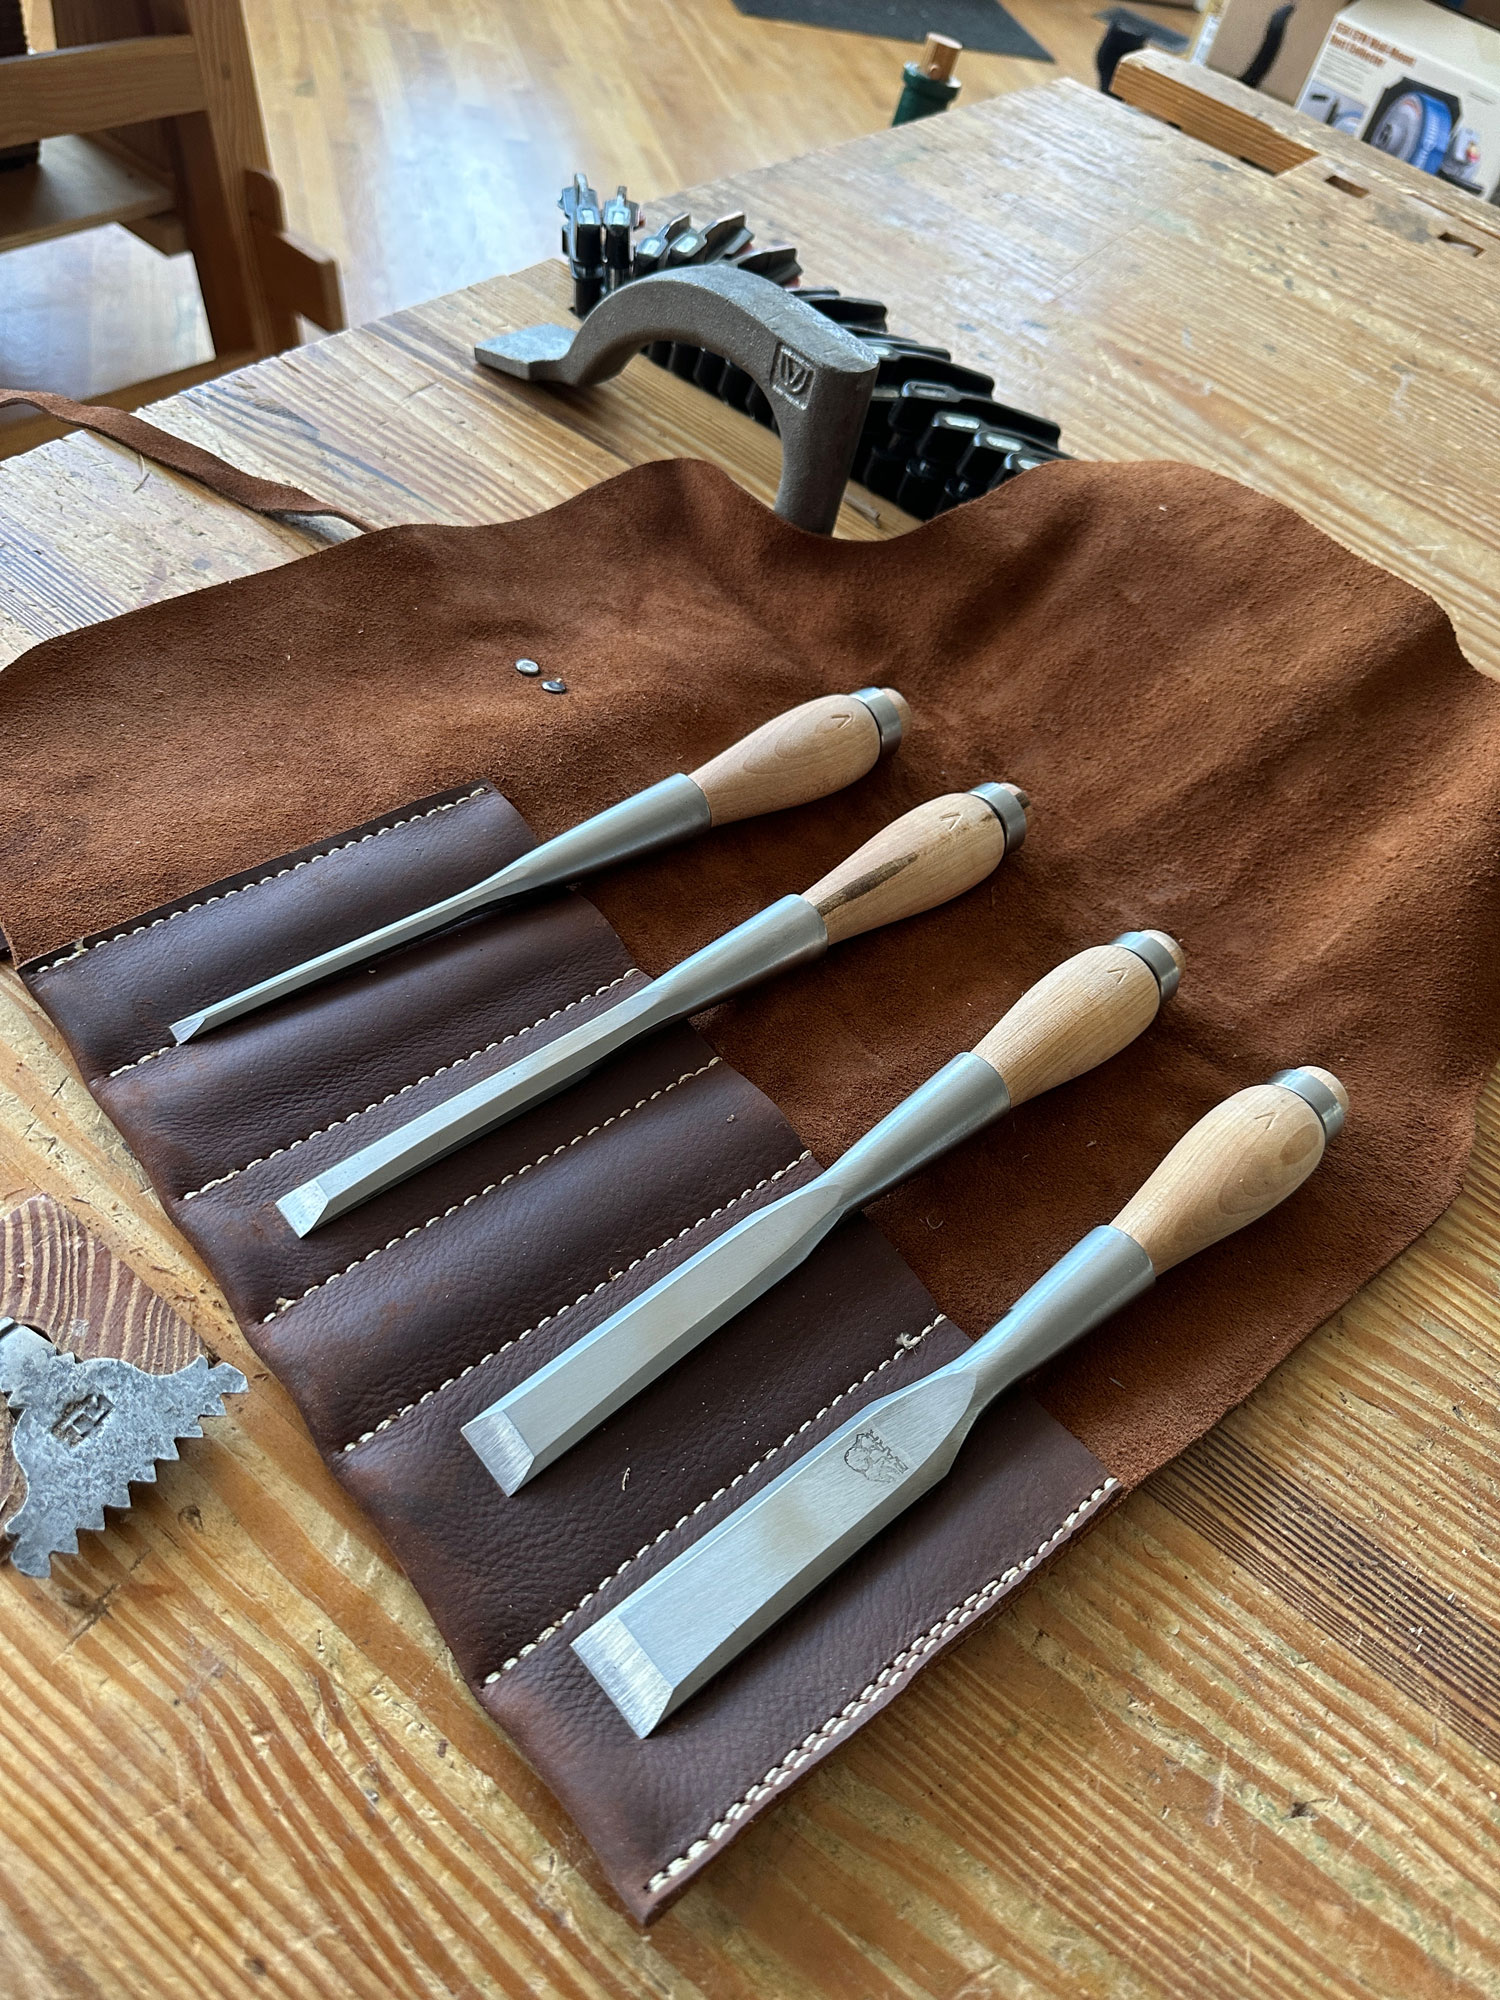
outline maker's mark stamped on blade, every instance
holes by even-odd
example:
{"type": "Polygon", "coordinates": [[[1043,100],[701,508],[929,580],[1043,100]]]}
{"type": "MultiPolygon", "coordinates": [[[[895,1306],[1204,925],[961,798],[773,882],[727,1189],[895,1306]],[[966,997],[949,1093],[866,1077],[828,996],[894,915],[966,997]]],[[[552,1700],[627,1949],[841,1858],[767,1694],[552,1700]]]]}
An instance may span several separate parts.
{"type": "Polygon", "coordinates": [[[895,1484],[909,1472],[909,1465],[873,1426],[866,1426],[857,1431],[843,1454],[845,1464],[875,1485],[887,1486],[895,1484]]]}

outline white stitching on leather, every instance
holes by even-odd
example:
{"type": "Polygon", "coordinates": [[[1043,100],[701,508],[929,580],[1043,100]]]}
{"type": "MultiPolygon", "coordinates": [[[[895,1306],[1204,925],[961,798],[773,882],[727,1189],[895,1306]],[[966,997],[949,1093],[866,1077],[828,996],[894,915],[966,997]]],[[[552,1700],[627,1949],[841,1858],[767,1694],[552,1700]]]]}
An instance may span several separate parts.
{"type": "Polygon", "coordinates": [[[540,1330],[568,1313],[698,1229],[779,1180],[813,1156],[805,1150],[793,1160],[672,1235],[619,1270],[614,1270],[583,1294],[542,1317],[536,1323],[429,1390],[340,1449],[344,1455],[369,1442],[422,1405],[540,1330]]]}
{"type": "Polygon", "coordinates": [[[436,1078],[498,1049],[592,999],[600,997],[628,979],[644,976],[633,966],[615,979],[555,1009],[527,1026],[512,1032],[393,1091],[383,1098],[332,1121],[327,1125],[226,1173],[179,1197],[182,1201],[189,1201],[228,1182],[253,1168],[357,1119],[436,1078]]]}
{"type": "Polygon", "coordinates": [[[269,1324],[315,1293],[355,1271],[368,1262],[486,1197],[606,1129],[718,1065],[722,1059],[716,1056],[699,1068],[682,1075],[547,1152],[535,1160],[523,1165],[383,1244],[377,1246],[345,1267],[316,1282],[295,1298],[279,1299],[272,1311],[263,1317],[262,1324],[269,1324]]]}
{"type": "Polygon", "coordinates": [[[681,1855],[650,1877],[645,1887],[652,1892],[665,1886],[734,1827],[751,1809],[772,1795],[835,1738],[848,1730],[859,1716],[905,1670],[983,1614],[1016,1581],[1036,1566],[1119,1482],[1111,1475],[1065,1517],[1063,1521],[1022,1563],[1013,1566],[961,1602],[902,1651],[850,1702],[797,1745],[681,1855]]]}
{"type": "Polygon", "coordinates": [[[602,1591],[645,1555],[779,1453],[851,1395],[920,1344],[947,1316],[939,1314],[915,1335],[900,1335],[896,1352],[872,1368],[784,1438],[714,1492],[660,1532],[603,1579],[570,1610],[560,1616],[496,1670],[485,1676],[482,1685],[494,1684],[557,1633],[602,1591]]]}
{"type": "Polygon", "coordinates": [[[60,957],[34,969],[36,975],[55,969],[103,946],[145,933],[185,915],[253,889],[411,824],[447,812],[488,794],[489,787],[481,786],[460,798],[382,826],[351,840],[278,870],[266,876],[171,912],[166,916],[88,943],[77,943],[60,957]]]}
{"type": "Polygon", "coordinates": [[[131,1070],[170,1052],[177,1045],[173,1043],[154,1050],[112,1071],[107,1073],[107,1081],[120,1076],[131,1070]]]}

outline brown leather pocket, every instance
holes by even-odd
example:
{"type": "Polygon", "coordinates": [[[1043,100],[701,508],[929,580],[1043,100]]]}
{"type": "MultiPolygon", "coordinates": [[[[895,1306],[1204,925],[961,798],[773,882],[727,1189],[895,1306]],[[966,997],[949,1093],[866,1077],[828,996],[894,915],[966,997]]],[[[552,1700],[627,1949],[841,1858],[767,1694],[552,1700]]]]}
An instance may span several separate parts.
{"type": "Polygon", "coordinates": [[[470,924],[180,1048],[168,1024],[191,1007],[477,878],[532,844],[524,822],[489,785],[474,783],[207,888],[22,968],[27,984],[60,1026],[93,1092],[134,1146],[172,1216],[215,1272],[255,1346],[290,1389],[332,1471],[366,1506],[426,1601],[477,1697],[522,1745],[578,1821],[630,1910],[649,1920],[718,1850],[1053,1553],[1116,1489],[1100,1462],[1026,1395],[1008,1398],[981,1422],[949,1480],[645,1742],[638,1742],[570,1650],[571,1637],[863,1403],[941,1364],[966,1343],[895,1249],[863,1218],[837,1231],[800,1270],[514,1497],[505,1499],[459,1431],[498,1395],[740,1218],[819,1170],[773,1103],[685,1025],[655,1034],[562,1095],[302,1241],[284,1224],[274,1199],[331,1160],[587,1017],[643,977],[597,909],[576,894],[470,924]]]}

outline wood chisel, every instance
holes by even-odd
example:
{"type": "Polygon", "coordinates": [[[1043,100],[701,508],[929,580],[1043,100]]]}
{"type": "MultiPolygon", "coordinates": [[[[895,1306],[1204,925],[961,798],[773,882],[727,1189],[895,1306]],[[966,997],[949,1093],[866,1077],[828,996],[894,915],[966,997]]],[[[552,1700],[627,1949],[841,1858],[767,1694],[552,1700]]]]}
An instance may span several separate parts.
{"type": "Polygon", "coordinates": [[[1110,1225],[1092,1230],[967,1351],[918,1382],[867,1405],[572,1642],[575,1651],[639,1738],[651,1731],[876,1534],[945,1476],[975,1421],[995,1398],[1146,1290],[1162,1272],[1258,1218],[1295,1190],[1317,1165],[1344,1121],[1348,1101],[1339,1080],[1321,1069],[1300,1066],[1222,1101],[1185,1135],[1110,1225]]]}
{"type": "Polygon", "coordinates": [[[1023,1102],[1084,1073],[1117,1053],[1144,1031],[1179,984],[1180,948],[1162,932],[1141,930],[1076,955],[1032,986],[970,1052],[957,1056],[890,1112],[815,1180],[753,1213],[637,1297],[465,1425],[463,1435],[507,1494],[513,1493],[805,1260],[837,1224],[1023,1102]]]}
{"type": "Polygon", "coordinates": [[[563,254],[568,259],[574,287],[574,312],[580,319],[587,316],[604,292],[606,276],[604,260],[602,219],[598,197],[584,174],[575,174],[572,185],[561,192],[558,204],[565,216],[562,237],[563,254]]]}
{"type": "Polygon", "coordinates": [[[275,1205],[299,1237],[306,1235],[578,1081],[602,1062],[650,1032],[684,1020],[783,970],[820,958],[830,945],[945,903],[984,879],[1026,836],[1028,798],[1014,785],[989,783],[929,801],[891,823],[803,894],[784,897],[587,1022],[405,1123],[282,1196],[275,1205]]]}
{"type": "Polygon", "coordinates": [[[899,746],[910,710],[895,689],[867,687],[852,694],[816,698],[773,718],[693,772],[669,777],[534,848],[494,874],[454,894],[217,1000],[171,1024],[178,1045],[449,925],[545,890],[552,890],[726,824],[815,801],[850,785],[899,746]]]}

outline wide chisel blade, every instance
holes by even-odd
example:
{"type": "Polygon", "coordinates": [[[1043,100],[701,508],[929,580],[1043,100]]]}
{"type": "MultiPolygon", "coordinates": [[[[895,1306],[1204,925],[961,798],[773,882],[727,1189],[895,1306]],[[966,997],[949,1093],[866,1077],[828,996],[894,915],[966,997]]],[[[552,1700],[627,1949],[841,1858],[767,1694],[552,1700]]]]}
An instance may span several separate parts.
{"type": "Polygon", "coordinates": [[[846,1560],[848,1556],[946,1474],[969,1429],[982,1396],[974,1373],[948,1368],[866,1407],[571,1644],[637,1735],[642,1737],[846,1560]]]}
{"type": "Polygon", "coordinates": [[[507,1494],[512,1494],[658,1376],[801,1263],[840,1218],[847,1203],[841,1188],[825,1176],[741,1221],[463,1427],[463,1435],[507,1494]]]}
{"type": "Polygon", "coordinates": [[[1305,1181],[1344,1122],[1348,1096],[1335,1075],[1302,1065],[1221,1101],[1188,1131],[1110,1224],[1093,1229],[1059,1259],[985,1335],[926,1378],[859,1411],[763,1490],[733,1511],[570,1643],[636,1735],[643,1737],[945,1475],[977,1418],[991,1402],[1148,1289],[1159,1274],[1264,1215],[1305,1181]]]}

